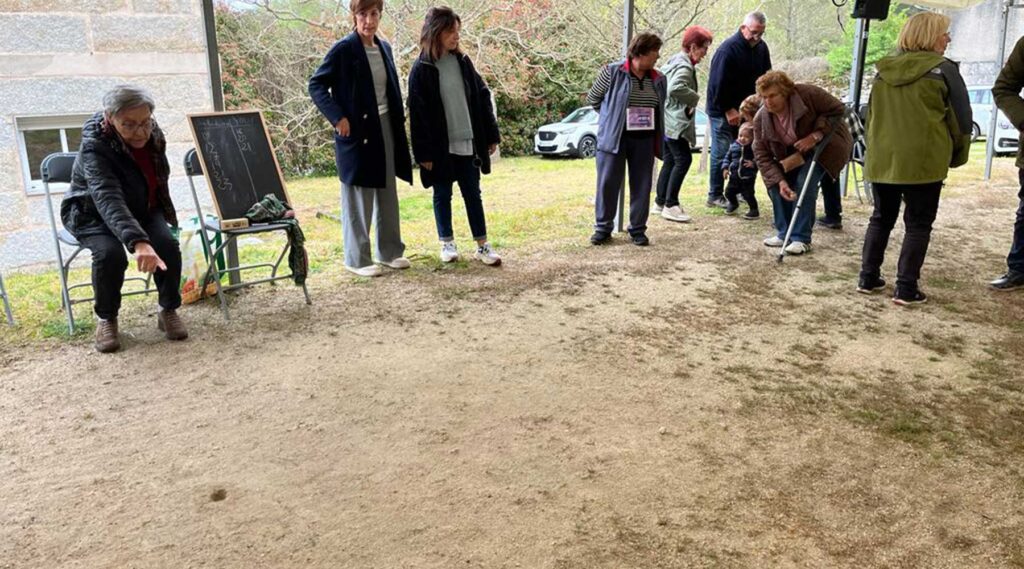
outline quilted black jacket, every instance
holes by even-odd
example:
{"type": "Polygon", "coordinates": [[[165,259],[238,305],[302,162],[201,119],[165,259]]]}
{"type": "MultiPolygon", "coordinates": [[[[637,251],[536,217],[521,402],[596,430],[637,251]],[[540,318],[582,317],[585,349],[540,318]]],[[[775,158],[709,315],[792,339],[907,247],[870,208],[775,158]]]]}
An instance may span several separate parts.
{"type": "MultiPolygon", "coordinates": [[[[128,148],[112,126],[106,124],[102,112],[98,112],[83,125],[81,146],[73,166],[71,185],[61,204],[61,218],[65,227],[76,237],[103,234],[113,234],[133,252],[135,243],[150,240],[139,221],[149,219],[148,186],[145,176],[132,157],[128,148]]],[[[157,197],[158,207],[163,211],[165,219],[171,226],[177,226],[177,216],[168,189],[169,165],[166,155],[166,140],[158,125],[154,130],[147,147],[153,154],[153,161],[158,180],[157,197]]]]}

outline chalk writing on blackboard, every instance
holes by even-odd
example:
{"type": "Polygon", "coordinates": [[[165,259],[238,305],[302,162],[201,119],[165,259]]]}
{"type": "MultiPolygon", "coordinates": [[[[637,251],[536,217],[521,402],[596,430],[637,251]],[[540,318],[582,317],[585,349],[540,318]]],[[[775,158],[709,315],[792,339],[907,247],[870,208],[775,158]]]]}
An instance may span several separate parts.
{"type": "Polygon", "coordinates": [[[241,219],[250,207],[268,194],[273,194],[283,201],[289,202],[272,147],[260,111],[241,111],[225,113],[190,115],[189,121],[218,212],[222,220],[241,219]]]}

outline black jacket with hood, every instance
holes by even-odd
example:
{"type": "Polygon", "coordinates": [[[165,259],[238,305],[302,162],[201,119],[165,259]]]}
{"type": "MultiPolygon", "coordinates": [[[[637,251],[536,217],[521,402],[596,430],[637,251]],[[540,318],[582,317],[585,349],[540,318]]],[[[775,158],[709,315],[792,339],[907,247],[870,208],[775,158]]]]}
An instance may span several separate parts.
{"type": "MultiPolygon", "coordinates": [[[[141,241],[150,241],[139,220],[148,220],[151,214],[149,208],[149,187],[145,176],[133,158],[127,145],[105,119],[103,112],[98,112],[84,124],[80,149],[74,163],[70,187],[61,204],[61,219],[65,227],[78,238],[91,235],[112,234],[134,252],[134,245],[141,241]]],[[[168,187],[169,165],[166,155],[166,141],[160,128],[156,125],[146,147],[151,152],[158,181],[157,192],[157,208],[162,212],[167,223],[173,226],[179,225],[168,187]]]]}
{"type": "MultiPolygon", "coordinates": [[[[411,69],[408,84],[408,101],[412,148],[416,163],[433,162],[433,170],[419,169],[423,187],[430,188],[436,180],[454,181],[454,173],[449,157],[449,144],[447,123],[440,90],[440,73],[428,52],[423,52],[411,69]]],[[[489,174],[491,164],[488,146],[500,143],[500,136],[491,101],[491,93],[466,54],[456,54],[465,88],[472,126],[474,153],[483,174],[489,174]]]]}

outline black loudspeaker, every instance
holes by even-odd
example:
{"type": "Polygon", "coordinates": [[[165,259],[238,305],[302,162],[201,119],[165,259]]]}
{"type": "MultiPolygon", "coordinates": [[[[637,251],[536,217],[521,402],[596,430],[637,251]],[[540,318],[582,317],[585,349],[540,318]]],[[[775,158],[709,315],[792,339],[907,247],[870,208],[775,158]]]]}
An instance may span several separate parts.
{"type": "Polygon", "coordinates": [[[855,0],[852,16],[854,18],[881,20],[885,20],[888,14],[891,0],[855,0]]]}

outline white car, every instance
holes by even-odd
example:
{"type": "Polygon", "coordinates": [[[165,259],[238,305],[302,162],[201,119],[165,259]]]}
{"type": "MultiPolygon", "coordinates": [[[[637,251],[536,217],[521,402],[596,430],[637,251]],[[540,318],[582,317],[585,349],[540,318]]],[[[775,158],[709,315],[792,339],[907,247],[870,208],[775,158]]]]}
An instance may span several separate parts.
{"type": "Polygon", "coordinates": [[[980,137],[987,136],[992,106],[992,97],[991,86],[968,86],[968,93],[973,117],[972,134],[972,141],[976,140],[980,137]]]}
{"type": "Polygon", "coordinates": [[[1020,134],[1018,130],[1000,110],[997,117],[994,152],[998,155],[1003,154],[1016,154],[1019,146],[1020,134]]]}
{"type": "MultiPolygon", "coordinates": [[[[535,154],[550,156],[574,156],[584,158],[590,158],[596,156],[597,133],[599,113],[588,105],[575,110],[559,122],[541,126],[535,136],[535,154]]],[[[698,108],[696,116],[697,144],[692,150],[696,151],[702,147],[708,122],[706,114],[698,108]]]]}
{"type": "Polygon", "coordinates": [[[590,158],[595,156],[597,151],[597,134],[599,114],[592,107],[586,106],[575,110],[559,122],[541,126],[535,135],[535,153],[543,155],[554,156],[566,155],[584,158],[590,158]]]}

